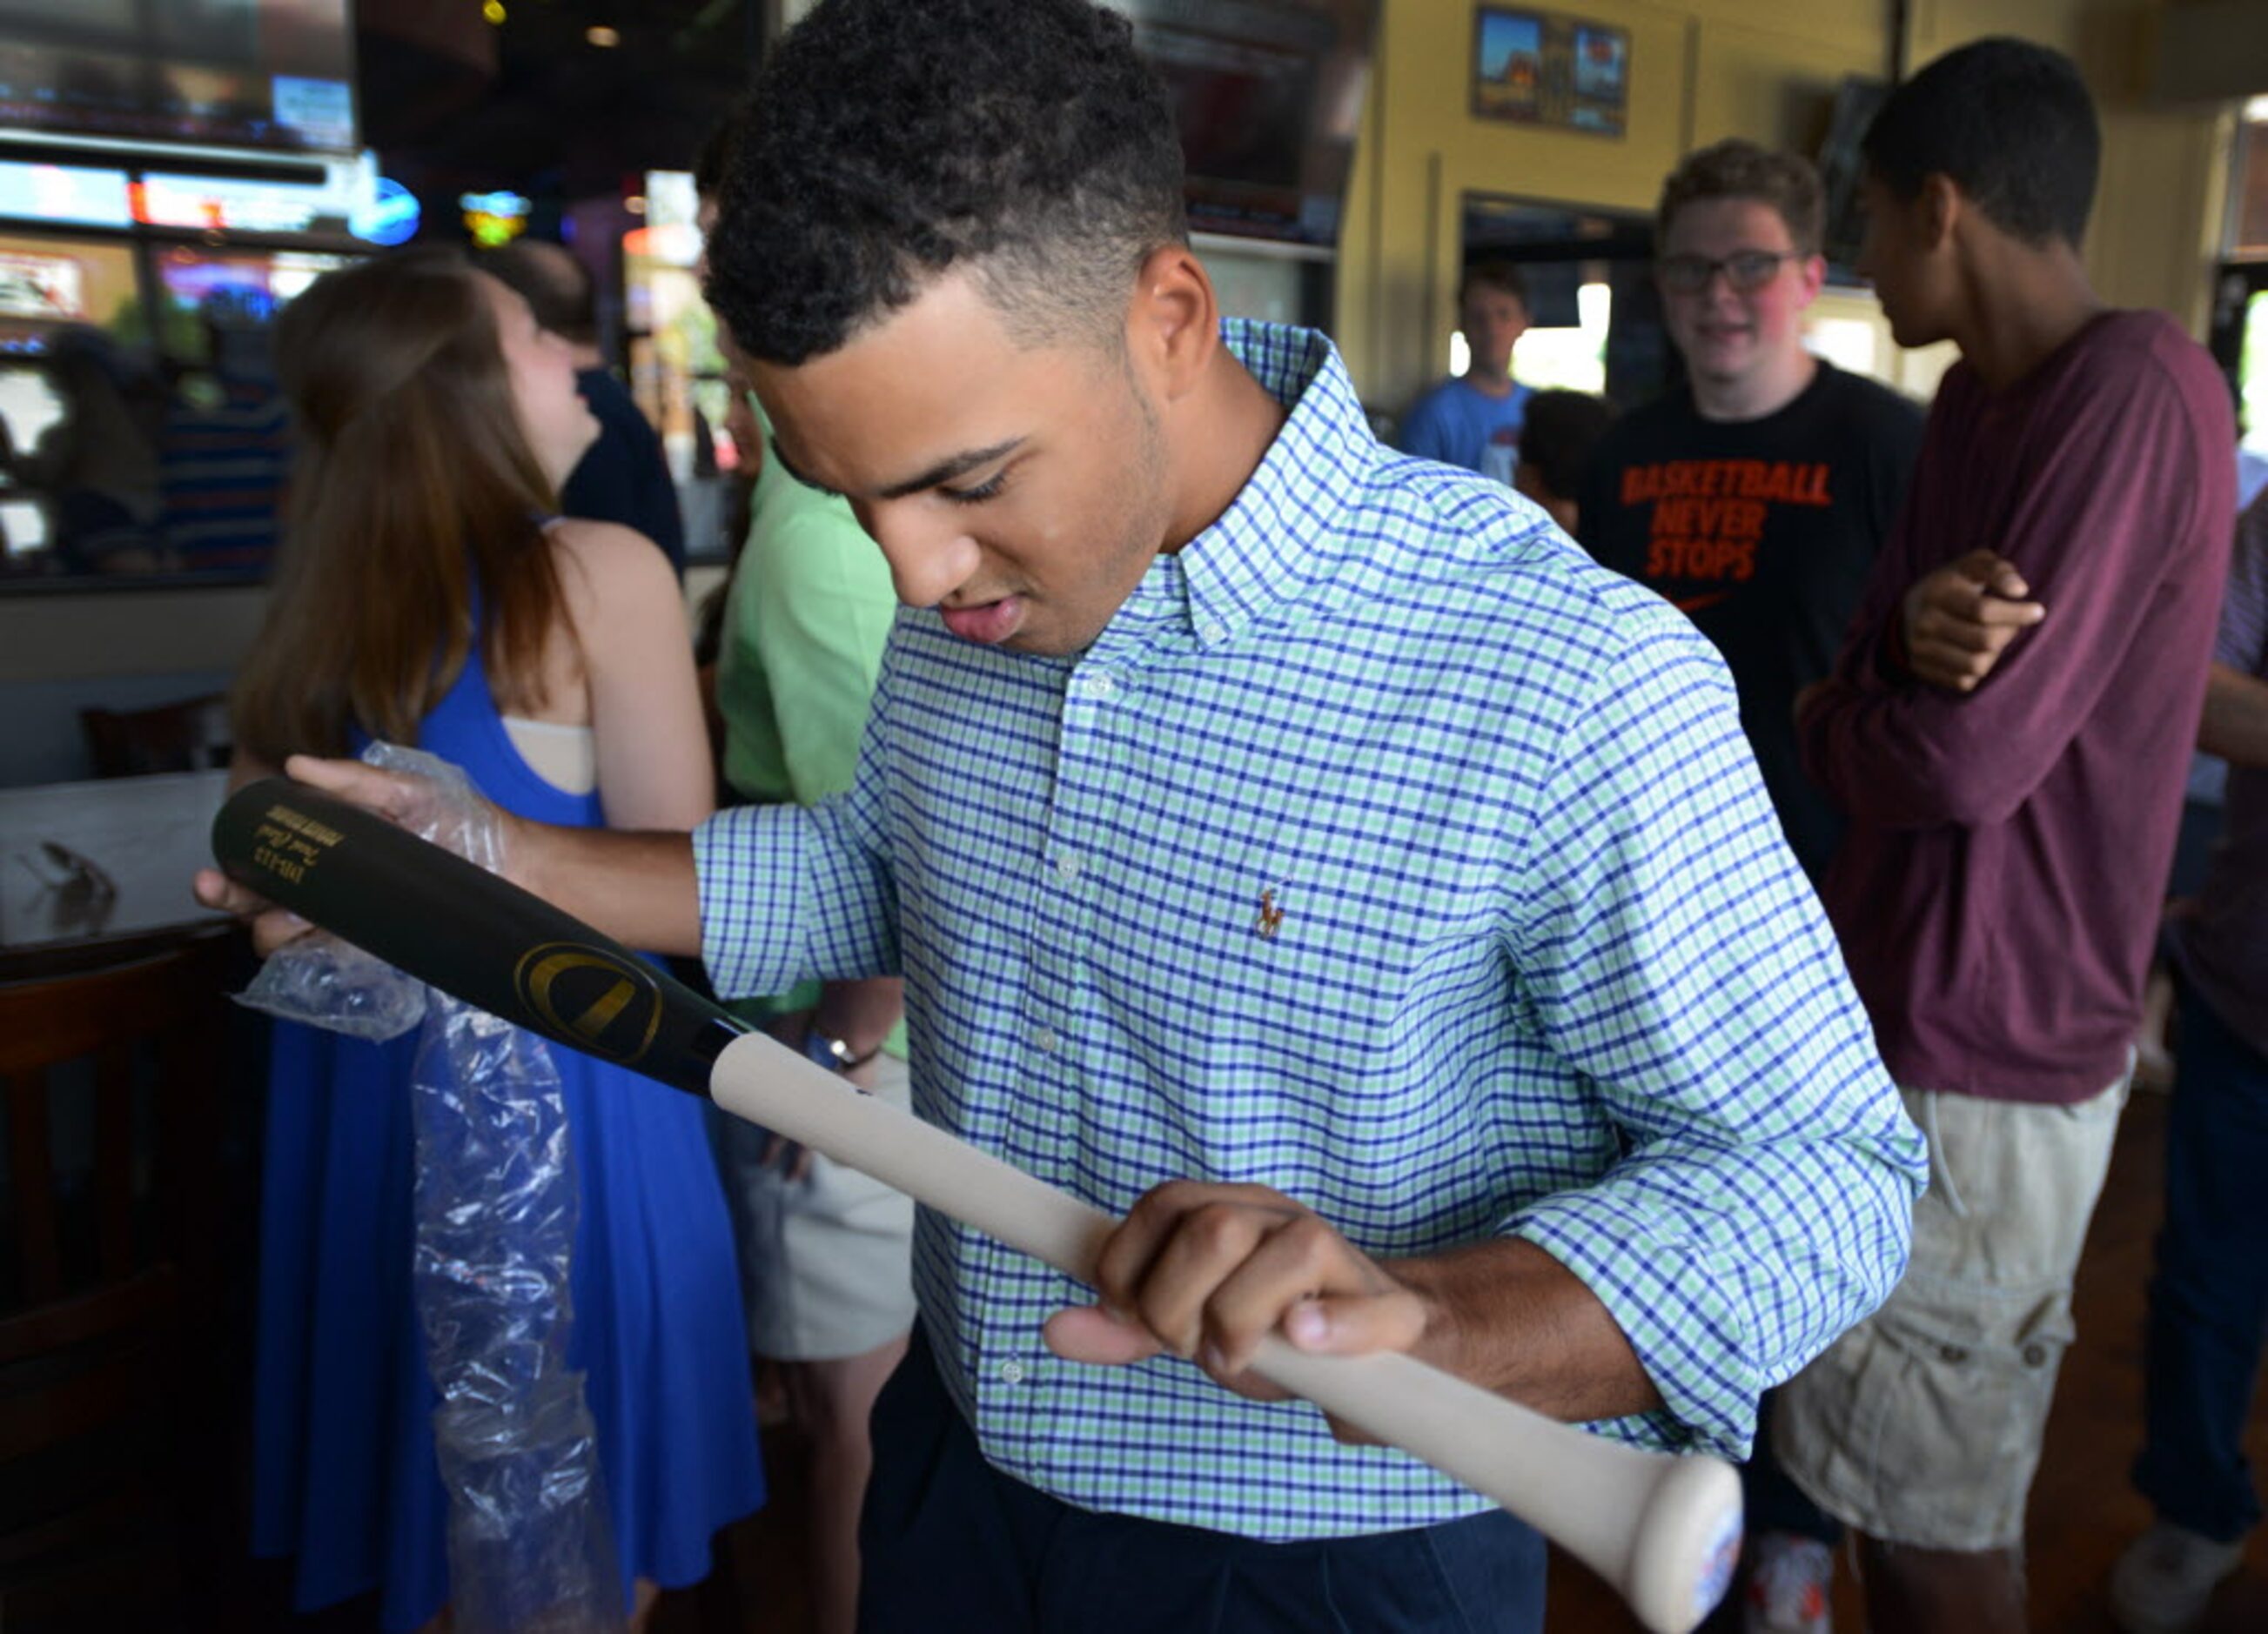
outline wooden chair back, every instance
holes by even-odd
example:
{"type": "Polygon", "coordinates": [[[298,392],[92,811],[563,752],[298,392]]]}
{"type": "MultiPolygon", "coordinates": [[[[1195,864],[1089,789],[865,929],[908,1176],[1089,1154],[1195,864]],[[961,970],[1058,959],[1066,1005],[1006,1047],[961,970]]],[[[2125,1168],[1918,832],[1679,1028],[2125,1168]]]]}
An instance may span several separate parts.
{"type": "Polygon", "coordinates": [[[229,761],[232,734],[225,696],[214,694],[132,711],[85,709],[80,711],[82,727],[95,776],[106,778],[225,767],[229,761]]]}
{"type": "Polygon", "coordinates": [[[219,1501],[217,1459],[202,1429],[223,1418],[209,1361],[217,1277],[219,1086],[225,1041],[225,940],[213,936],[129,966],[47,980],[0,984],[0,1096],[4,1096],[4,1262],[0,1262],[0,1629],[152,1626],[123,1621],[151,1607],[178,1606],[184,1551],[196,1510],[219,1501]]]}

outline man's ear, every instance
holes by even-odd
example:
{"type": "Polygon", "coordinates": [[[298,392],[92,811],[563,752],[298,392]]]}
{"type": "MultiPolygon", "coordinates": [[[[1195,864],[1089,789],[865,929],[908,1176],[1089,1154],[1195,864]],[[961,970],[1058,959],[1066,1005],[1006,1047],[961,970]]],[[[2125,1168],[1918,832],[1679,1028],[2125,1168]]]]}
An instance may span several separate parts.
{"type": "Polygon", "coordinates": [[[1165,403],[1187,396],[1204,377],[1220,343],[1218,300],[1202,261],[1184,245],[1170,245],[1152,251],[1139,269],[1127,316],[1127,345],[1132,364],[1165,403]]]}
{"type": "Polygon", "coordinates": [[[1800,298],[1798,305],[1807,308],[1817,298],[1824,285],[1827,275],[1827,263],[1823,255],[1814,254],[1802,257],[1798,262],[1800,298]]]}
{"type": "Polygon", "coordinates": [[[1947,174],[1933,173],[1925,177],[1919,193],[1911,206],[1921,247],[1934,252],[1949,241],[1969,208],[1969,202],[1956,183],[1947,174]]]}

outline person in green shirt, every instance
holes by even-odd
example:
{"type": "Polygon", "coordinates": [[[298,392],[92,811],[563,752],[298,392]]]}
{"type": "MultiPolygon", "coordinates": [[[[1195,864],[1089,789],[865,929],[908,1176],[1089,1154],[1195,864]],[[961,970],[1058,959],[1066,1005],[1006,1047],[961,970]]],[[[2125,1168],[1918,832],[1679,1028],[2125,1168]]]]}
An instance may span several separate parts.
{"type": "MultiPolygon", "coordinates": [[[[813,1625],[822,1634],[852,1634],[856,1621],[858,1515],[872,1459],[866,1424],[876,1396],[905,1351],[915,1310],[910,1273],[912,1200],[855,1171],[785,1144],[737,1119],[716,1124],[719,1160],[739,1230],[751,1349],[781,1365],[790,1405],[808,1438],[813,1625]]],[[[753,394],[741,390],[755,426],[747,457],[762,462],[751,498],[749,530],[726,596],[715,673],[725,784],[740,803],[813,803],[850,785],[885,643],[899,607],[887,562],[842,499],[805,486],[767,453],[771,430],[753,394]]],[[[735,1008],[865,1091],[904,1107],[909,1091],[902,982],[882,978],[806,985],[735,1008]]]]}

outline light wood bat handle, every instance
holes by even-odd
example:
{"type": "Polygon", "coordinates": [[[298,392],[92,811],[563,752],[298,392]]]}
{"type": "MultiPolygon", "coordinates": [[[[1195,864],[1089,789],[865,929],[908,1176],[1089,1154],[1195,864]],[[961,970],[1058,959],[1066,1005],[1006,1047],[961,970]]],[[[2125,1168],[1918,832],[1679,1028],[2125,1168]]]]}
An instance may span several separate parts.
{"type": "MultiPolygon", "coordinates": [[[[1716,1458],[1673,1456],[1612,1442],[1550,1419],[1405,1355],[1388,1353],[1351,1358],[1310,1355],[1274,1336],[1264,1341],[1254,1365],[1261,1375],[1488,1497],[1564,1548],[1620,1591],[1642,1622],[1659,1634],[1686,1634],[1715,1606],[1729,1580],[1741,1535],[1741,1490],[1734,1470],[1716,1458]]],[[[725,1110],[790,1137],[1091,1285],[1098,1251],[1116,1222],[1097,1209],[887,1103],[854,1093],[842,1078],[758,1033],[731,1042],[715,1062],[710,1093],[725,1110]]]]}

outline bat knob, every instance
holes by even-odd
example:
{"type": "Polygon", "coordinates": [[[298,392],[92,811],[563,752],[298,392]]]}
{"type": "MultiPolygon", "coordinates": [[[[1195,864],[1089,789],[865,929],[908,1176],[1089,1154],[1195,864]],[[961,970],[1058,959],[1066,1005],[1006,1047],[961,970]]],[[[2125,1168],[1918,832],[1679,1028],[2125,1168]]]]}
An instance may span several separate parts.
{"type": "Polygon", "coordinates": [[[1643,1623],[1659,1634],[1683,1634],[1697,1626],[1725,1596],[1737,1564],[1742,1535],[1742,1498],[1738,1475],[1731,1466],[1715,1458],[1692,1457],[1669,1463],[1646,1501],[1623,1588],[1626,1600],[1643,1623]]]}

